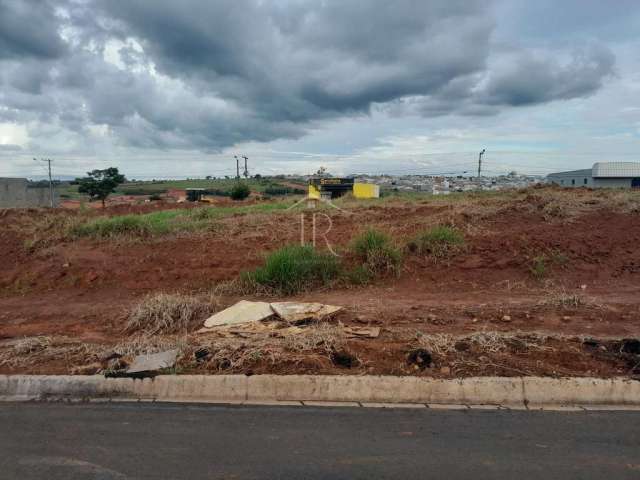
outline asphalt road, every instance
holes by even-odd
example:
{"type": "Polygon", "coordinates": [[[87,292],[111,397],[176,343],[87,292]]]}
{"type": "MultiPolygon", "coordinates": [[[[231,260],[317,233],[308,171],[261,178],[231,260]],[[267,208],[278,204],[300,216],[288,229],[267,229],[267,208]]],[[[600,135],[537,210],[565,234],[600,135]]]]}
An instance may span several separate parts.
{"type": "Polygon", "coordinates": [[[379,478],[432,479],[603,479],[640,478],[640,412],[437,411],[433,410],[351,408],[236,406],[155,404],[0,404],[0,479],[305,479],[375,479],[379,478]]]}

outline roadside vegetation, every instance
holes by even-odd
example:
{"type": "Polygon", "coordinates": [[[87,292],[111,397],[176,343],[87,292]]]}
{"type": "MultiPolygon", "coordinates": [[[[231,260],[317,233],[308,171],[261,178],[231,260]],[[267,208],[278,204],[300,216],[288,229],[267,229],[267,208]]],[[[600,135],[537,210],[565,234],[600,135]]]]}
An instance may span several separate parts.
{"type": "Polygon", "coordinates": [[[238,182],[230,189],[230,195],[231,199],[239,201],[248,198],[251,192],[249,185],[243,182],[238,182]]]}
{"type": "Polygon", "coordinates": [[[560,251],[556,250],[552,250],[547,252],[536,255],[531,259],[529,269],[531,276],[536,280],[541,281],[548,277],[553,268],[563,268],[569,261],[567,255],[560,251]]]}
{"type": "Polygon", "coordinates": [[[129,312],[125,328],[125,332],[131,333],[136,332],[148,335],[182,333],[188,332],[195,326],[200,325],[205,318],[214,312],[216,304],[213,298],[203,299],[194,296],[175,293],[158,293],[145,296],[129,312]]]}
{"type": "Polygon", "coordinates": [[[261,213],[267,213],[285,210],[289,205],[282,203],[266,203],[253,205],[225,207],[202,207],[187,209],[179,209],[165,210],[144,214],[132,214],[107,217],[92,218],[71,226],[66,233],[73,238],[86,237],[97,239],[129,238],[142,238],[158,236],[173,233],[201,231],[215,229],[217,221],[225,217],[236,214],[261,213]]]}
{"type": "Polygon", "coordinates": [[[456,228],[444,225],[440,225],[421,231],[408,245],[409,251],[417,253],[419,255],[432,257],[435,261],[445,259],[449,259],[461,251],[465,245],[465,241],[463,233],[456,228]]]}
{"type": "Polygon", "coordinates": [[[287,245],[267,255],[265,259],[264,265],[252,271],[243,272],[240,277],[240,283],[249,289],[258,290],[262,289],[275,294],[286,295],[292,295],[297,293],[330,285],[340,274],[340,265],[335,255],[318,251],[310,245],[287,245]]]}
{"type": "Polygon", "coordinates": [[[401,251],[387,234],[374,229],[369,229],[354,238],[351,243],[350,247],[350,251],[360,264],[355,269],[351,274],[351,278],[357,283],[365,283],[369,280],[378,277],[383,277],[389,275],[399,275],[401,271],[403,256],[401,251]]]}
{"type": "MultiPolygon", "coordinates": [[[[232,190],[237,183],[236,178],[207,178],[205,179],[171,180],[157,180],[143,181],[129,180],[117,186],[112,194],[119,195],[144,196],[149,195],[160,195],[165,194],[171,190],[183,190],[187,188],[205,188],[209,194],[230,198],[232,190]]],[[[257,177],[241,180],[249,187],[250,191],[262,193],[268,196],[276,196],[296,194],[304,194],[306,190],[306,185],[300,181],[299,187],[290,180],[283,186],[283,180],[276,177],[257,177]]],[[[88,197],[78,191],[78,184],[72,184],[66,183],[56,187],[62,199],[80,199],[88,197]]]]}

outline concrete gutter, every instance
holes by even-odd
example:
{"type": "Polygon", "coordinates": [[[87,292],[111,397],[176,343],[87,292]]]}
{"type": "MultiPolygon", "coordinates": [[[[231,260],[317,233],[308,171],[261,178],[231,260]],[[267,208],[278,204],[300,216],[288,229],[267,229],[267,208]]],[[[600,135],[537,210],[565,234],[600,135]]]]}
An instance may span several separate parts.
{"type": "Polygon", "coordinates": [[[382,406],[403,405],[443,407],[452,406],[503,406],[509,408],[542,408],[550,406],[577,406],[587,408],[640,409],[640,382],[624,378],[601,379],[595,378],[493,377],[477,377],[449,380],[420,377],[368,376],[260,375],[161,375],[152,379],[108,378],[101,376],[68,376],[0,375],[0,401],[66,400],[141,401],[267,404],[341,404],[357,406],[382,406]]]}

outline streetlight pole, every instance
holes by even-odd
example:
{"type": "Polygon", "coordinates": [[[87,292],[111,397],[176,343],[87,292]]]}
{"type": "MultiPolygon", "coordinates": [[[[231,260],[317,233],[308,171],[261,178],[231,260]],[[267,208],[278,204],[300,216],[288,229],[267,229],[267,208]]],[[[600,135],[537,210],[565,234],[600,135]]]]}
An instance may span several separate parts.
{"type": "Polygon", "coordinates": [[[481,174],[482,157],[485,153],[485,149],[484,149],[479,153],[478,164],[478,179],[480,178],[481,174]]]}

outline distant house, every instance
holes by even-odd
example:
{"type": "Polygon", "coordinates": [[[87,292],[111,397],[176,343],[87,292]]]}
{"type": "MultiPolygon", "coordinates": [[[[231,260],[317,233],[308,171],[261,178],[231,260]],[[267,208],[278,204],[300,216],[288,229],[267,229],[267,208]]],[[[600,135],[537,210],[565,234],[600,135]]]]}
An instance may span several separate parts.
{"type": "Polygon", "coordinates": [[[591,169],[586,169],[554,173],[548,175],[547,180],[551,183],[566,187],[614,188],[640,188],[640,162],[598,162],[593,165],[591,169]]]}
{"type": "MultiPolygon", "coordinates": [[[[32,184],[25,178],[0,178],[0,208],[14,208],[37,207],[43,207],[50,206],[50,191],[48,187],[42,187],[32,184]]],[[[58,205],[58,196],[54,191],[54,205],[58,205]]]]}

